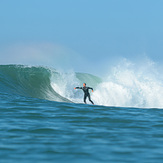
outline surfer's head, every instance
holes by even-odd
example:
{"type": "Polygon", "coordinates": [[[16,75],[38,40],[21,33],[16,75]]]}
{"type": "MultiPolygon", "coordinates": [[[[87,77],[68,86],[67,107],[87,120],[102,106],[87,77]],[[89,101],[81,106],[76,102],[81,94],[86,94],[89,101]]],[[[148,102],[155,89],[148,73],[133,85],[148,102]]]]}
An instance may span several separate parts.
{"type": "Polygon", "coordinates": [[[86,83],[83,83],[83,87],[86,87],[86,83]]]}

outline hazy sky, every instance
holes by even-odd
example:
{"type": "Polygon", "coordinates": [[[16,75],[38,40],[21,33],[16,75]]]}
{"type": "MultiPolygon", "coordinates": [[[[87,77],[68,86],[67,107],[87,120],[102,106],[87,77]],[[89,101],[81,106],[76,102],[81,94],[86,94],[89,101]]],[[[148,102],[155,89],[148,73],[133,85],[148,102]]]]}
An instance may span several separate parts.
{"type": "Polygon", "coordinates": [[[94,73],[102,71],[106,65],[114,63],[122,58],[126,58],[130,60],[141,60],[141,57],[147,56],[152,60],[161,64],[163,60],[163,0],[0,0],[0,64],[7,64],[11,63],[44,65],[64,69],[71,68],[76,71],[94,73]]]}

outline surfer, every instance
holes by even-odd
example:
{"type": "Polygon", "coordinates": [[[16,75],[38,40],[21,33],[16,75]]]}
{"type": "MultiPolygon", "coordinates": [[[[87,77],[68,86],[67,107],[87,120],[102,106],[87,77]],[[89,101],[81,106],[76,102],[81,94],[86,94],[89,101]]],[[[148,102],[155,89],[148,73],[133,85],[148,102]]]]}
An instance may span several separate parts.
{"type": "Polygon", "coordinates": [[[73,89],[82,89],[84,93],[84,102],[86,105],[86,98],[88,97],[90,102],[94,105],[94,104],[90,97],[89,89],[91,89],[93,93],[93,88],[89,87],[86,87],[86,83],[83,83],[83,87],[76,87],[73,89]]]}

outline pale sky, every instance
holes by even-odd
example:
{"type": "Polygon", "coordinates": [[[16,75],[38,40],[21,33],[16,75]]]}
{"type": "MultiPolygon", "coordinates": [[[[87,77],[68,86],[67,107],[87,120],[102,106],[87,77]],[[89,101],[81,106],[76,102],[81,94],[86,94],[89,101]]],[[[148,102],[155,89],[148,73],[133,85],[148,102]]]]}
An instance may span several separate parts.
{"type": "Polygon", "coordinates": [[[123,58],[125,58],[136,62],[146,57],[159,64],[162,65],[163,61],[163,0],[25,0],[0,0],[0,64],[23,64],[42,65],[64,69],[71,68],[75,71],[92,73],[96,74],[101,72],[109,65],[114,64],[123,58]]]}

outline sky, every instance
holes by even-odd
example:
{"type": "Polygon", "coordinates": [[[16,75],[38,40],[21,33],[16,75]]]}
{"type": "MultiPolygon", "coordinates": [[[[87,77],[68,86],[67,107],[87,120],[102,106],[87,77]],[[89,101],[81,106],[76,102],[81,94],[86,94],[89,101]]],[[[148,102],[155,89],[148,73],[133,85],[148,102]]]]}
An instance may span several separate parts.
{"type": "Polygon", "coordinates": [[[0,64],[15,64],[38,65],[42,65],[65,70],[72,69],[77,72],[83,72],[96,74],[100,74],[110,65],[117,64],[118,61],[124,58],[134,61],[141,61],[145,56],[162,66],[163,60],[163,0],[13,0],[0,0],[0,64]]]}

